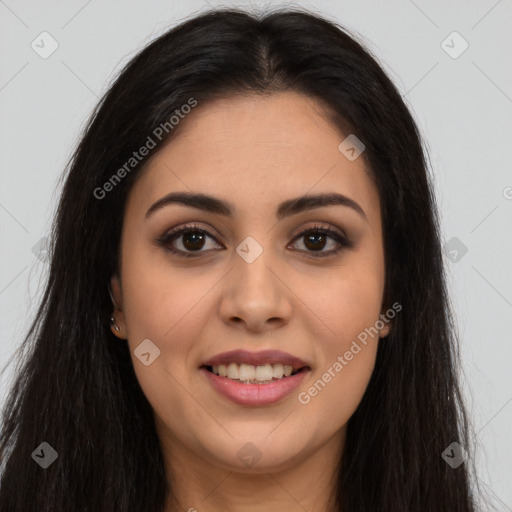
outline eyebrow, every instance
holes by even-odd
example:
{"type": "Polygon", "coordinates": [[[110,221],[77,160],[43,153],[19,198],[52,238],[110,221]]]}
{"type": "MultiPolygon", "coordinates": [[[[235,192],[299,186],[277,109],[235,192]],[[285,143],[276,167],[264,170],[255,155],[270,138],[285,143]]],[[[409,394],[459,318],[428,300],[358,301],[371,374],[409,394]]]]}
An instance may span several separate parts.
{"type": "MultiPolygon", "coordinates": [[[[368,219],[362,207],[355,201],[349,197],[338,193],[328,193],[326,194],[306,195],[293,199],[287,200],[279,204],[276,213],[276,218],[280,220],[286,217],[300,213],[308,210],[327,206],[336,205],[347,207],[355,211],[368,223],[368,219]]],[[[199,209],[208,212],[228,216],[233,216],[235,209],[234,205],[228,201],[224,201],[212,196],[201,193],[177,192],[171,192],[158,200],[146,211],[145,218],[149,217],[162,208],[171,204],[179,204],[199,209]]]]}

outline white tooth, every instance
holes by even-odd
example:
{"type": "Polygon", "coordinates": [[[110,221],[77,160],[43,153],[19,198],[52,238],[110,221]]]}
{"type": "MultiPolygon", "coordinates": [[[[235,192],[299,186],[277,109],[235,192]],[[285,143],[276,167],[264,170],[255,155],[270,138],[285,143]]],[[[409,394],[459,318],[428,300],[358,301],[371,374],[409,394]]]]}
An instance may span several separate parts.
{"type": "Polygon", "coordinates": [[[256,370],[255,366],[246,364],[241,364],[239,368],[239,379],[242,380],[250,380],[255,379],[256,374],[256,370]]]}
{"type": "Polygon", "coordinates": [[[283,367],[284,372],[284,376],[290,376],[293,370],[293,367],[288,365],[284,365],[284,369],[283,367]]]}
{"type": "Polygon", "coordinates": [[[255,375],[255,379],[259,381],[268,381],[272,380],[273,374],[273,370],[271,365],[267,364],[263,366],[257,366],[256,369],[255,375]]]}
{"type": "Polygon", "coordinates": [[[273,366],[272,364],[273,376],[274,378],[279,379],[283,377],[284,373],[284,369],[282,364],[274,364],[273,366]]]}
{"type": "Polygon", "coordinates": [[[212,370],[214,374],[218,374],[219,373],[218,368],[218,366],[217,365],[213,365],[212,368],[212,370]]]}
{"type": "Polygon", "coordinates": [[[222,364],[218,366],[218,374],[223,377],[226,377],[227,375],[227,366],[222,364]]]}
{"type": "Polygon", "coordinates": [[[227,377],[231,379],[239,379],[239,368],[237,364],[235,363],[230,363],[227,368],[227,377]]]}

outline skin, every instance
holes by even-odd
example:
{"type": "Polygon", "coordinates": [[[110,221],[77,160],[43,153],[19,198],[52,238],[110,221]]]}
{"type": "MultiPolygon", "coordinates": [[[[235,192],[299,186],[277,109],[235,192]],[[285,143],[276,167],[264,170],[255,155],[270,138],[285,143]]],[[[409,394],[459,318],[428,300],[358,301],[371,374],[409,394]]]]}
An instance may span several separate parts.
{"type": "MultiPolygon", "coordinates": [[[[329,120],[320,103],[297,93],[287,92],[265,96],[238,96],[199,105],[182,121],[174,137],[155,155],[128,195],[122,234],[120,275],[112,276],[111,285],[116,307],[113,314],[120,329],[113,334],[128,341],[137,378],[153,409],[167,469],[178,504],[169,502],[166,510],[270,512],[331,510],[328,500],[339,455],[343,449],[347,423],[360,402],[373,372],[379,338],[389,334],[390,321],[335,377],[307,404],[299,403],[298,392],[308,390],[349,348],[358,335],[386,313],[382,303],[385,274],[379,195],[366,171],[363,156],[351,162],[337,148],[345,137],[329,120]],[[304,359],[312,369],[298,390],[277,404],[256,407],[237,405],[216,393],[198,367],[217,353],[240,348],[252,351],[279,349],[304,359]],[[363,207],[366,219],[347,206],[331,205],[310,210],[276,221],[275,210],[280,202],[307,194],[336,192],[347,195],[363,207]],[[148,208],[167,193],[177,191],[202,192],[233,203],[236,215],[228,217],[177,204],[169,204],[145,219],[148,208]],[[198,258],[179,257],[154,242],[171,228],[193,223],[209,232],[198,258]],[[306,246],[307,236],[294,236],[314,224],[344,232],[355,245],[323,258],[314,255],[340,247],[336,241],[328,237],[324,246],[306,246]],[[147,367],[132,353],[144,339],[149,339],[160,349],[160,356],[147,367]],[[263,248],[263,253],[249,265],[235,249],[249,235],[263,248]],[[248,468],[236,454],[250,441],[262,456],[256,464],[248,468]]],[[[193,246],[185,234],[169,243],[184,251],[193,246]]]]}

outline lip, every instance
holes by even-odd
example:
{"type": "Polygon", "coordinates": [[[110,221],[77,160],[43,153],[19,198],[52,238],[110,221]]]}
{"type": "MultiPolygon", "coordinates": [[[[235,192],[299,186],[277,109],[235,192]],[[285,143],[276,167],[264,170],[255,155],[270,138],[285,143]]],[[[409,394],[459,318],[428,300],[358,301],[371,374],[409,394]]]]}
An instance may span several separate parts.
{"type": "Polygon", "coordinates": [[[226,365],[233,362],[239,364],[247,364],[256,366],[268,364],[280,364],[292,366],[296,370],[308,366],[306,362],[297,357],[285,352],[278,350],[266,350],[258,352],[251,352],[244,350],[232,350],[217,355],[204,362],[201,366],[211,366],[223,364],[226,365]]]}
{"type": "Polygon", "coordinates": [[[200,367],[200,371],[209,381],[212,386],[219,394],[237,404],[251,406],[261,406],[268,405],[279,402],[291,394],[302,382],[305,377],[310,371],[309,367],[305,368],[296,374],[267,384],[246,384],[235,381],[226,377],[222,377],[211,372],[204,367],[200,367]]]}
{"type": "Polygon", "coordinates": [[[301,383],[311,369],[305,361],[291,354],[278,350],[265,350],[257,352],[252,352],[245,350],[231,350],[217,355],[207,360],[201,365],[200,370],[217,392],[224,397],[239,405],[258,406],[269,405],[281,401],[292,393],[301,383]],[[206,367],[230,364],[228,363],[247,364],[257,366],[268,364],[279,364],[291,366],[295,370],[302,370],[295,374],[266,384],[245,384],[210,372],[206,367]]]}

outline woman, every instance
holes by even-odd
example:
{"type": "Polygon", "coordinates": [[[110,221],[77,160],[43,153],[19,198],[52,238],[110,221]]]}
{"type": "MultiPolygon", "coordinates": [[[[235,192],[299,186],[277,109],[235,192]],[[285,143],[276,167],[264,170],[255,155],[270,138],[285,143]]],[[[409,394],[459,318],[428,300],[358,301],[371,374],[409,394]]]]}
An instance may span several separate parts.
{"type": "Polygon", "coordinates": [[[0,448],[3,468],[0,484],[0,512],[43,511],[274,511],[475,511],[469,428],[457,379],[457,348],[446,289],[436,206],[418,129],[397,90],[368,51],[342,28],[318,16],[292,9],[259,17],[237,10],[218,10],[194,17],[154,40],[128,64],[98,106],[71,161],[53,230],[50,275],[41,306],[26,341],[34,341],[6,404],[0,448]]]}

